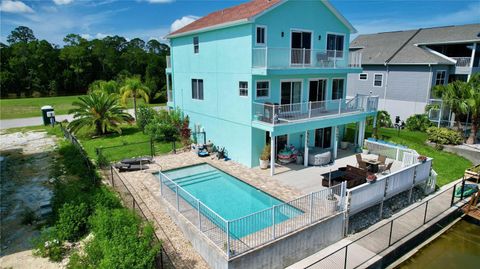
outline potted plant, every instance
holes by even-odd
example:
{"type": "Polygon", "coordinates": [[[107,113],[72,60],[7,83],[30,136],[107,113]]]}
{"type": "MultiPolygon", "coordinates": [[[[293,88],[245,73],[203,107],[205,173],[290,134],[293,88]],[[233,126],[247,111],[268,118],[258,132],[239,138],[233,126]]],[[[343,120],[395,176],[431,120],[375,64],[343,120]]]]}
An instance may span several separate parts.
{"type": "Polygon", "coordinates": [[[368,173],[366,179],[368,183],[374,183],[376,181],[377,177],[374,173],[368,173]]]}
{"type": "Polygon", "coordinates": [[[348,148],[349,144],[349,142],[347,141],[341,141],[340,143],[340,147],[342,150],[346,150],[348,148]]]}
{"type": "Polygon", "coordinates": [[[417,157],[417,160],[422,163],[425,163],[427,161],[427,157],[422,155],[421,155],[417,157]]]}
{"type": "Polygon", "coordinates": [[[260,161],[260,168],[263,169],[267,169],[269,165],[270,155],[271,148],[270,144],[266,144],[264,147],[259,159],[260,161]]]}

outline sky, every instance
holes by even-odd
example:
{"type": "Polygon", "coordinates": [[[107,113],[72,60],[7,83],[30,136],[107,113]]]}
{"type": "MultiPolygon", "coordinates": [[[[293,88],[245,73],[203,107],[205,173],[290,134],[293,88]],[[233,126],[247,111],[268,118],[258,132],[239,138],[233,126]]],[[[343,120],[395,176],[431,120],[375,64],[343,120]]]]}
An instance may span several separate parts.
{"type": "MultiPolygon", "coordinates": [[[[137,37],[147,40],[154,39],[164,41],[163,37],[173,29],[177,29],[198,18],[216,10],[239,4],[246,1],[224,0],[39,0],[33,1],[21,0],[0,0],[0,41],[6,43],[7,36],[16,27],[21,25],[31,28],[38,39],[45,39],[54,44],[63,45],[63,38],[70,33],[78,34],[88,39],[97,38],[102,38],[109,35],[119,35],[131,39],[137,37]]],[[[363,34],[426,27],[480,23],[480,0],[420,0],[416,1],[406,0],[330,0],[332,4],[354,25],[359,34],[363,34]]]]}

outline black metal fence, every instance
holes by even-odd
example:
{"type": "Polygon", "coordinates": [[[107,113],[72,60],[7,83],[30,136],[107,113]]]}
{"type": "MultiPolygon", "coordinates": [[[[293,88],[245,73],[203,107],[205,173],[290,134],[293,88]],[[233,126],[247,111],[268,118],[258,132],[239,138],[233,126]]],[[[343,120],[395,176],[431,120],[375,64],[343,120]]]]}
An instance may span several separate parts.
{"type": "MultiPolygon", "coordinates": [[[[125,206],[133,210],[146,221],[151,221],[156,229],[154,230],[160,229],[161,233],[165,234],[162,227],[156,220],[153,214],[145,203],[141,197],[133,195],[130,189],[125,182],[122,175],[112,166],[110,166],[110,172],[104,174],[108,174],[108,179],[113,188],[118,192],[125,206]],[[146,217],[150,215],[150,218],[146,217]]],[[[170,249],[175,249],[173,243],[165,235],[166,240],[161,240],[158,236],[156,232],[155,235],[157,242],[162,242],[161,250],[156,259],[156,264],[157,268],[167,269],[176,268],[170,257],[165,250],[164,246],[167,244],[170,249]]]]}
{"type": "MultiPolygon", "coordinates": [[[[130,191],[126,186],[120,176],[112,166],[110,172],[105,174],[110,177],[108,178],[111,184],[120,196],[125,206],[133,210],[143,219],[148,221],[149,220],[146,216],[140,205],[141,204],[144,204],[142,200],[140,204],[135,198],[134,198],[130,191]]],[[[71,133],[60,123],[59,127],[63,133],[64,137],[72,143],[78,150],[81,153],[83,161],[85,162],[88,169],[88,173],[91,173],[92,180],[97,180],[98,178],[96,167],[91,161],[83,147],[75,136],[71,133]]],[[[165,251],[164,252],[163,243],[160,251],[157,255],[155,262],[156,268],[166,269],[175,268],[170,258],[165,251]]],[[[155,233],[155,237],[158,242],[165,243],[160,240],[155,233]]],[[[157,222],[155,226],[159,226],[157,222]]],[[[152,142],[152,148],[153,146],[153,140],[152,142]]]]}
{"type": "Polygon", "coordinates": [[[396,217],[387,223],[351,242],[325,257],[309,265],[305,268],[327,268],[331,269],[340,268],[357,268],[364,265],[377,255],[417,230],[430,221],[448,210],[455,204],[462,200],[465,181],[464,179],[462,182],[442,191],[434,197],[423,202],[406,212],[396,217]],[[461,189],[460,197],[455,196],[457,187],[461,189]]]}
{"type": "Polygon", "coordinates": [[[107,168],[112,163],[127,158],[140,157],[149,156],[153,157],[156,153],[154,139],[149,140],[140,142],[126,143],[121,145],[106,147],[100,147],[95,149],[97,157],[97,163],[103,168],[107,168]]]}

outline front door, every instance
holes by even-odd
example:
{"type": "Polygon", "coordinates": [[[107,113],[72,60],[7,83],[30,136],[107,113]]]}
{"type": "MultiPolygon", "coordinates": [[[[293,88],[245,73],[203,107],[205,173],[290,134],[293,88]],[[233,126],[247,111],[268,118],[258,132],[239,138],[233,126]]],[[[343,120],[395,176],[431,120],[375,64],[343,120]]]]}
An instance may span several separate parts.
{"type": "Polygon", "coordinates": [[[291,34],[291,64],[294,65],[305,65],[303,64],[309,65],[311,61],[311,43],[312,39],[311,38],[312,32],[292,31],[291,34]]]}
{"type": "Polygon", "coordinates": [[[330,127],[325,128],[315,129],[315,147],[322,148],[330,148],[331,146],[331,140],[332,130],[333,129],[330,127]]]}

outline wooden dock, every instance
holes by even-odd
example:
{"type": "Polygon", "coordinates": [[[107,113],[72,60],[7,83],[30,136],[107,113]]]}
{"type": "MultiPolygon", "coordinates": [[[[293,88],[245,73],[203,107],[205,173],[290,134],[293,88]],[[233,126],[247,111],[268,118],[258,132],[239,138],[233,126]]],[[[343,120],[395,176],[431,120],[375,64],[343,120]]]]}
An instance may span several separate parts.
{"type": "Polygon", "coordinates": [[[467,215],[480,221],[480,210],[478,202],[480,194],[480,189],[477,193],[473,194],[468,204],[464,205],[462,208],[463,212],[467,215]]]}

